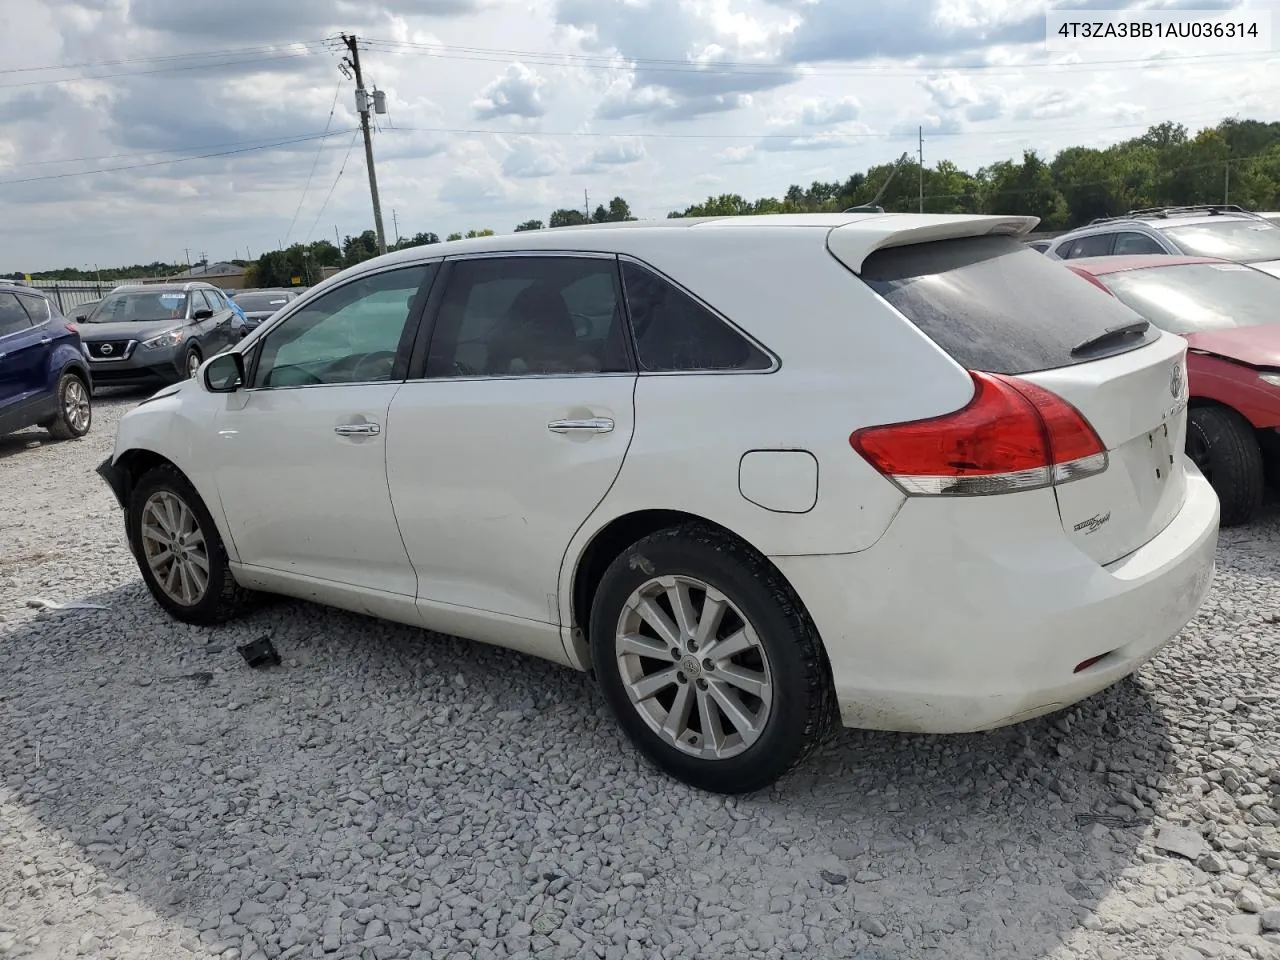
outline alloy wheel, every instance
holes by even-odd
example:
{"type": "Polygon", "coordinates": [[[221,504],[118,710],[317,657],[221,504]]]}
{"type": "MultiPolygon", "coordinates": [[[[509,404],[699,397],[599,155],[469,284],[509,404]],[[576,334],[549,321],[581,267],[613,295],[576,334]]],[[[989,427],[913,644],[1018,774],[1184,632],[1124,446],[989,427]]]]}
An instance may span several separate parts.
{"type": "Polygon", "coordinates": [[[78,378],[72,377],[67,381],[63,394],[63,407],[65,418],[68,424],[76,434],[83,434],[88,430],[91,420],[91,406],[87,388],[78,378]]]}
{"type": "Polygon", "coordinates": [[[170,599],[185,606],[193,606],[202,600],[208,588],[210,572],[208,547],[194,512],[177,494],[161,489],[150,496],[144,505],[141,514],[141,541],[146,561],[158,585],[170,599]]]}
{"type": "Polygon", "coordinates": [[[198,354],[193,352],[188,354],[187,363],[187,375],[189,379],[195,377],[201,363],[201,360],[198,354]]]}
{"type": "Polygon", "coordinates": [[[646,581],[629,596],[619,617],[615,637],[615,657],[626,694],[643,720],[666,744],[700,759],[725,759],[742,753],[757,741],[765,729],[773,703],[773,680],[767,654],[754,627],[734,603],[708,583],[688,576],[659,576],[646,581]]]}

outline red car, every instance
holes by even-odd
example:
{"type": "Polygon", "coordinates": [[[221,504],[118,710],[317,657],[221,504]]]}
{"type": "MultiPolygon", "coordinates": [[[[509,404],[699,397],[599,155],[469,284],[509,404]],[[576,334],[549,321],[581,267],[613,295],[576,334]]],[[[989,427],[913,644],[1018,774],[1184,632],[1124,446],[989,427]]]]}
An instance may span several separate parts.
{"type": "Polygon", "coordinates": [[[1220,497],[1223,526],[1247,522],[1261,505],[1268,470],[1275,471],[1280,457],[1280,277],[1231,261],[1199,257],[1146,255],[1078,258],[1063,264],[1119,299],[1158,328],[1184,336],[1188,343],[1189,412],[1186,453],[1208,478],[1220,497]]]}

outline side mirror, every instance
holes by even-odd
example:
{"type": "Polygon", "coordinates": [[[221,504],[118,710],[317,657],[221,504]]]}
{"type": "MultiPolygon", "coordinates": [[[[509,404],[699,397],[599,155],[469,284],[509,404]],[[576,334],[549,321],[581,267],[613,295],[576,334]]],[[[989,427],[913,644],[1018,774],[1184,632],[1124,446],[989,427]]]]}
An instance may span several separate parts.
{"type": "Polygon", "coordinates": [[[211,318],[214,314],[213,310],[205,308],[201,308],[194,311],[192,315],[192,320],[202,320],[211,318]]]}
{"type": "Polygon", "coordinates": [[[234,352],[219,354],[205,364],[203,379],[206,387],[211,393],[231,393],[243,387],[246,379],[245,363],[242,354],[234,352]]]}

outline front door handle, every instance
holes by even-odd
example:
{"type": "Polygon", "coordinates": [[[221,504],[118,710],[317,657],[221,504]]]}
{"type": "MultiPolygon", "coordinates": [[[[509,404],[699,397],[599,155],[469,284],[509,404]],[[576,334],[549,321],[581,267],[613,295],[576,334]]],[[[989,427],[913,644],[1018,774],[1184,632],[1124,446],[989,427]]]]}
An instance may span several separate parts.
{"type": "Polygon", "coordinates": [[[614,429],[615,423],[611,418],[588,418],[586,419],[564,419],[552,421],[547,425],[549,430],[555,433],[564,434],[572,432],[581,432],[601,434],[610,432],[614,429]]]}
{"type": "Polygon", "coordinates": [[[47,336],[43,336],[39,341],[41,345],[46,345],[52,342],[52,338],[47,336]]]}
{"type": "Polygon", "coordinates": [[[372,436],[380,434],[380,428],[379,424],[372,422],[363,423],[341,424],[334,427],[334,432],[340,436],[372,436]]]}

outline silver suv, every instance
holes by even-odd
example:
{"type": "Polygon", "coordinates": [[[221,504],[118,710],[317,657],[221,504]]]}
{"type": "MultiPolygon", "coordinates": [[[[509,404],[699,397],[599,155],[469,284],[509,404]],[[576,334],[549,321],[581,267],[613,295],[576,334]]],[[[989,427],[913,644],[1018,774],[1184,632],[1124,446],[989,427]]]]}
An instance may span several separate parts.
{"type": "Polygon", "coordinates": [[[1053,259],[1072,259],[1097,256],[1154,254],[1213,257],[1246,262],[1280,277],[1280,227],[1267,219],[1235,205],[1222,204],[1135,210],[1121,217],[1099,219],[1055,239],[1045,254],[1053,259]]]}

